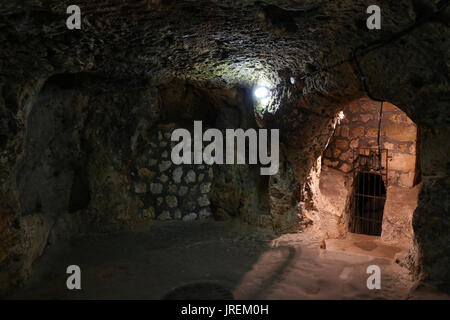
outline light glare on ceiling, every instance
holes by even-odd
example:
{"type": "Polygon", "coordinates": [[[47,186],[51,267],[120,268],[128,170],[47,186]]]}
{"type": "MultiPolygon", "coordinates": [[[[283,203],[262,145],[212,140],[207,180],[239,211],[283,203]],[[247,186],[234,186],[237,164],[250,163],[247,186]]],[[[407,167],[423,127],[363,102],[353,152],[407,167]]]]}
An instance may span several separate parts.
{"type": "Polygon", "coordinates": [[[269,89],[267,87],[263,86],[259,86],[254,90],[254,94],[256,98],[260,99],[264,99],[268,97],[269,95],[269,89]]]}

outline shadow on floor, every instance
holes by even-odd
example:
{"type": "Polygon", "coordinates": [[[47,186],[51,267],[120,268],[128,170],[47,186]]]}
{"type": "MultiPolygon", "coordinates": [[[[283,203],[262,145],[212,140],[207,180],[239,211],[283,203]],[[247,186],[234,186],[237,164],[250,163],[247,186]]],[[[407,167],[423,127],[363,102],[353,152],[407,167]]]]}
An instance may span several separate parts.
{"type": "MultiPolygon", "coordinates": [[[[366,239],[354,240],[347,244],[353,249],[343,252],[339,250],[320,250],[318,238],[310,232],[277,236],[267,230],[251,227],[241,223],[205,221],[173,222],[153,223],[138,230],[108,234],[85,235],[57,247],[49,247],[44,255],[34,264],[34,273],[27,284],[9,295],[7,299],[163,299],[182,292],[182,298],[192,293],[192,298],[205,295],[205,291],[215,287],[214,294],[230,298],[230,293],[236,299],[407,299],[412,283],[407,271],[381,255],[392,257],[395,251],[375,245],[366,239]],[[66,268],[70,265],[77,265],[81,268],[82,290],[68,290],[66,286],[66,268]],[[368,265],[379,265],[382,271],[382,290],[368,290],[366,282],[368,265]]],[[[334,247],[329,241],[327,246],[334,247]]]]}

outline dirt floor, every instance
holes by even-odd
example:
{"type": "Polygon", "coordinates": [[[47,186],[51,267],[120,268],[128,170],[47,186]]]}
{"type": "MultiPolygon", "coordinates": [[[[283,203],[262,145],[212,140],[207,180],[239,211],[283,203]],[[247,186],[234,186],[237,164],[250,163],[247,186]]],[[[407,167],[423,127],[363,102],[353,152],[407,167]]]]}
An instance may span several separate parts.
{"type": "Polygon", "coordinates": [[[407,270],[394,263],[392,259],[371,256],[359,251],[342,252],[337,244],[332,250],[319,248],[320,240],[315,238],[312,233],[292,234],[277,236],[269,231],[248,226],[238,222],[195,221],[191,222],[160,222],[150,224],[137,230],[108,234],[85,235],[57,247],[49,246],[43,256],[35,263],[33,275],[27,284],[6,298],[13,299],[120,299],[207,298],[233,297],[237,299],[398,299],[421,298],[448,298],[448,296],[422,289],[409,294],[413,284],[407,270]],[[80,266],[82,274],[82,290],[69,291],[66,287],[66,267],[74,264],[80,266]],[[366,283],[368,276],[366,270],[369,265],[378,265],[381,270],[381,290],[368,290],[366,283]]]}

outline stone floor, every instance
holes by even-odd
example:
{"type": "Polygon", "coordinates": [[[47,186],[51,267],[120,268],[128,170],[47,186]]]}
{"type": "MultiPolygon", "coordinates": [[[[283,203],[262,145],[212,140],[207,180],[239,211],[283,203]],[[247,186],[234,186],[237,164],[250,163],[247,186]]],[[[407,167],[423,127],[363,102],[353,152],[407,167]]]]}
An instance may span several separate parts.
{"type": "MultiPolygon", "coordinates": [[[[410,295],[410,289],[413,285],[407,271],[389,259],[371,256],[361,253],[325,250],[319,249],[319,240],[310,233],[277,236],[266,230],[254,228],[237,222],[218,222],[208,221],[176,222],[152,223],[138,230],[106,234],[85,235],[58,247],[50,246],[45,253],[35,264],[35,272],[27,284],[9,295],[7,299],[161,299],[181,286],[200,284],[205,288],[210,284],[232,293],[235,299],[396,299],[449,297],[428,291],[410,295]],[[82,291],[69,291],[66,287],[66,267],[73,264],[79,265],[82,273],[82,291]],[[376,264],[382,271],[381,290],[368,290],[366,284],[368,276],[366,272],[367,266],[376,264]]],[[[195,293],[190,297],[201,298],[212,297],[206,293],[195,293]]]]}
{"type": "Polygon", "coordinates": [[[407,250],[409,248],[383,243],[380,237],[361,234],[348,233],[347,237],[344,239],[330,239],[326,240],[326,249],[330,251],[347,252],[345,253],[357,254],[381,258],[385,258],[391,260],[395,259],[396,255],[407,250]]]}

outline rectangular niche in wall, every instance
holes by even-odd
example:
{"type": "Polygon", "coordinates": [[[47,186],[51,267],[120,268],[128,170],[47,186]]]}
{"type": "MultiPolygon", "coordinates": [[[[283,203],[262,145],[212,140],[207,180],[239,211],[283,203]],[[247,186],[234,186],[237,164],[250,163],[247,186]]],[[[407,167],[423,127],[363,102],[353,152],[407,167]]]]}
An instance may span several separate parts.
{"type": "Polygon", "coordinates": [[[385,181],[387,181],[387,162],[384,167],[382,159],[387,159],[387,150],[371,149],[365,149],[359,148],[354,153],[354,186],[350,211],[349,231],[353,233],[381,236],[383,215],[386,198],[386,192],[385,181]]]}

